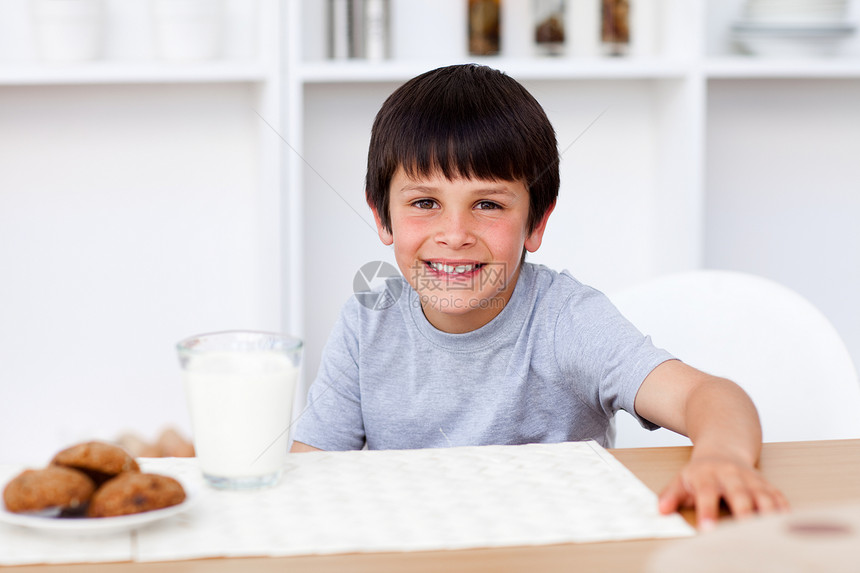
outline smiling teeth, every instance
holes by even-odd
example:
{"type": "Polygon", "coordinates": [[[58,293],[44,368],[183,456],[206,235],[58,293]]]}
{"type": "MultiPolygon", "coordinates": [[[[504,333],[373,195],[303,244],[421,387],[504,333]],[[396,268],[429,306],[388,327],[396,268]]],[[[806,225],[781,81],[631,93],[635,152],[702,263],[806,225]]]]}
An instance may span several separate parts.
{"type": "Polygon", "coordinates": [[[446,273],[451,274],[453,273],[460,274],[472,271],[476,265],[462,265],[454,266],[442,264],[443,263],[429,262],[430,266],[435,270],[446,273]]]}

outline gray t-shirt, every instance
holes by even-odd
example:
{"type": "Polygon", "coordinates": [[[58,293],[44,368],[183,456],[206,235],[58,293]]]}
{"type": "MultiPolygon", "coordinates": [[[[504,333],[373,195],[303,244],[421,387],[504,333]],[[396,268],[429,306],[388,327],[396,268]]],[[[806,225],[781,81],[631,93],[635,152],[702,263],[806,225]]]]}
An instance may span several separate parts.
{"type": "MultiPolygon", "coordinates": [[[[512,297],[501,313],[486,325],[469,333],[451,334],[437,330],[427,321],[420,307],[418,295],[403,279],[401,296],[388,309],[374,310],[361,305],[354,297],[347,301],[324,349],[320,371],[309,392],[307,409],[298,421],[293,439],[324,450],[374,449],[400,449],[476,445],[547,443],[592,439],[609,448],[614,440],[613,414],[620,408],[634,414],[634,398],[644,378],[659,364],[673,357],[657,348],[617,311],[603,294],[578,282],[566,272],[558,273],[540,265],[524,263],[512,297]]],[[[642,425],[654,429],[653,425],[640,418],[642,425]]]]}

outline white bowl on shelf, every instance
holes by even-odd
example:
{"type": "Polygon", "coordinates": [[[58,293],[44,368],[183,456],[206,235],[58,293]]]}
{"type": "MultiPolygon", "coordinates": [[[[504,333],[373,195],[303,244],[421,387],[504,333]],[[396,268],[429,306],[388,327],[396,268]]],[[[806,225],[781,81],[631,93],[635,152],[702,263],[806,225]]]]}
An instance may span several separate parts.
{"type": "Polygon", "coordinates": [[[848,5],[847,0],[749,0],[744,7],[743,15],[746,20],[751,21],[773,23],[795,23],[799,24],[814,23],[833,23],[843,21],[847,13],[848,5]]]}
{"type": "Polygon", "coordinates": [[[762,22],[745,20],[733,23],[731,36],[734,41],[744,52],[758,56],[779,57],[827,57],[837,55],[844,41],[855,33],[856,27],[852,24],[844,22],[830,23],[804,22],[800,23],[776,22],[762,22]]]}
{"type": "Polygon", "coordinates": [[[38,0],[33,5],[33,13],[38,53],[43,60],[51,62],[79,62],[97,59],[102,55],[104,8],[102,0],[38,0]]]}
{"type": "Polygon", "coordinates": [[[173,61],[192,61],[211,60],[221,55],[223,7],[222,0],[153,0],[154,27],[157,52],[162,59],[173,61]]]}

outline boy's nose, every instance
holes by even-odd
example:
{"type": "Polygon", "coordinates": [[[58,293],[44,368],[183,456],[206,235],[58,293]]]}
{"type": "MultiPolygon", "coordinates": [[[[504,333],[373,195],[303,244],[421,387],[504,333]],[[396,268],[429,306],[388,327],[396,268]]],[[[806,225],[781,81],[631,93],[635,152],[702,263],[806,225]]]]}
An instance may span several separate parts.
{"type": "Polygon", "coordinates": [[[475,241],[475,235],[470,214],[462,213],[455,211],[448,211],[439,219],[440,225],[435,238],[438,243],[443,244],[450,248],[456,249],[473,244],[475,241]]]}

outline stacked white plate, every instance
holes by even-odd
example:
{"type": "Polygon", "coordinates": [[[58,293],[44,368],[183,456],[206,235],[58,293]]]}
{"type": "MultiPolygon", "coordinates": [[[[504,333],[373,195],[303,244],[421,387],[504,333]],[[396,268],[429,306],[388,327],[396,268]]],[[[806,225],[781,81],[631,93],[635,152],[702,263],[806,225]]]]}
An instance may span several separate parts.
{"type": "Polygon", "coordinates": [[[743,51],[756,55],[788,57],[828,56],[837,54],[844,40],[854,34],[856,26],[845,20],[850,0],[746,0],[741,18],[732,25],[732,38],[743,51]]]}

